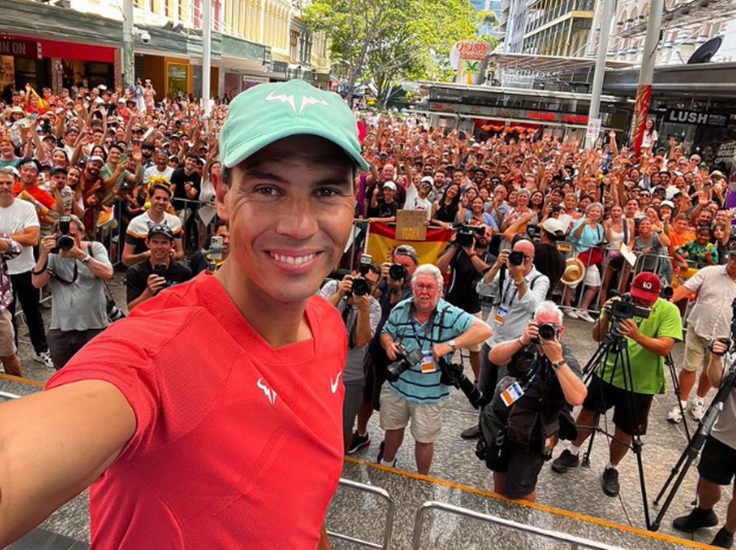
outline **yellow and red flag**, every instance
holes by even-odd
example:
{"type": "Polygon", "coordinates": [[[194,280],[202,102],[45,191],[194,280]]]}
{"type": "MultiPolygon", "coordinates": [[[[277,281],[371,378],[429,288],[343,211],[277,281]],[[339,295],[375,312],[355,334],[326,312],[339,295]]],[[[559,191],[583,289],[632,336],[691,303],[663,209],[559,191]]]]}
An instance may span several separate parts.
{"type": "Polygon", "coordinates": [[[425,241],[401,241],[396,238],[396,226],[380,223],[371,223],[367,239],[366,251],[379,265],[383,262],[392,260],[392,254],[395,248],[403,244],[412,246],[417,252],[420,264],[434,264],[454,234],[452,230],[444,228],[428,228],[425,241]]]}

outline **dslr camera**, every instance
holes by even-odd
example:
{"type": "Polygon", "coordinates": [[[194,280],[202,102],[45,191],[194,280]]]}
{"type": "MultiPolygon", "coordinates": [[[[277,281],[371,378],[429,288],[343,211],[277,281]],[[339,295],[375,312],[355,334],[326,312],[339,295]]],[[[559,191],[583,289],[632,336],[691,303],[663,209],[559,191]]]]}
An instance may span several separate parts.
{"type": "Polygon", "coordinates": [[[386,376],[389,381],[394,382],[398,380],[401,374],[421,362],[423,358],[423,354],[420,349],[416,349],[410,352],[409,353],[403,345],[399,344],[399,349],[397,360],[388,365],[386,376]]]}
{"type": "Polygon", "coordinates": [[[406,268],[400,264],[392,264],[389,268],[388,272],[389,276],[392,280],[397,281],[403,280],[406,278],[407,274],[406,268]]]}
{"type": "Polygon", "coordinates": [[[346,294],[346,298],[349,298],[354,295],[357,296],[363,296],[369,294],[371,289],[370,283],[363,277],[369,272],[372,261],[372,256],[363,254],[360,258],[359,265],[359,277],[352,277],[352,291],[346,294]]]}
{"type": "Polygon", "coordinates": [[[521,266],[524,262],[525,258],[525,254],[521,251],[511,251],[508,256],[508,264],[516,267],[521,266]]]}
{"type": "Polygon", "coordinates": [[[539,342],[540,340],[549,341],[555,340],[558,336],[559,330],[557,326],[551,323],[543,323],[538,325],[539,338],[535,341],[539,342]]]}
{"type": "Polygon", "coordinates": [[[474,226],[467,223],[458,223],[453,226],[453,229],[456,233],[456,243],[462,247],[468,247],[473,245],[475,238],[480,238],[485,236],[485,228],[481,226],[474,226]]]}
{"type": "Polygon", "coordinates": [[[57,235],[57,241],[56,245],[50,252],[54,254],[58,254],[62,251],[68,251],[75,246],[75,239],[70,235],[71,217],[67,215],[59,217],[59,227],[57,235]]]}

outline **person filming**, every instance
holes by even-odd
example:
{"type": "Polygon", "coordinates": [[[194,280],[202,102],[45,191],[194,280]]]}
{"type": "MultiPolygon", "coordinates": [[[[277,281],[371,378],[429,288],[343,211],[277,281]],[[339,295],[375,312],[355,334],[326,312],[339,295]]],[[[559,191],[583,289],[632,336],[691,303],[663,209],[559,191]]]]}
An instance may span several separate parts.
{"type": "Polygon", "coordinates": [[[482,436],[479,447],[485,449],[486,464],[494,473],[494,491],[510,498],[536,502],[536,482],[544,462],[550,458],[554,447],[560,436],[570,437],[571,430],[561,431],[561,425],[572,428],[571,408],[582,404],[587,394],[579,364],[567,346],[561,342],[564,332],[562,311],[552,302],[546,300],[537,308],[533,319],[519,338],[499,343],[491,350],[489,358],[493,364],[506,366],[509,374],[500,381],[490,405],[485,408],[481,416],[482,436]]]}
{"type": "MultiPolygon", "coordinates": [[[[588,387],[588,394],[577,420],[578,436],[572,443],[552,464],[553,471],[562,474],[579,465],[579,450],[591,433],[590,427],[596,423],[597,417],[614,407],[613,422],[616,430],[610,444],[610,460],[602,475],[602,488],[604,493],[611,497],[617,496],[620,489],[617,466],[631,448],[634,434],[640,436],[646,433],[649,413],[654,395],[665,393],[664,357],[670,352],[676,341],[682,341],[682,320],[676,306],[660,298],[661,282],[658,276],[650,272],[642,272],[635,277],[631,286],[631,297],[635,306],[651,310],[648,318],[633,317],[618,321],[617,332],[626,339],[631,372],[627,373],[620,360],[616,369],[616,353],[610,353],[606,364],[598,366],[588,387]]],[[[621,297],[614,297],[606,303],[604,311],[594,326],[592,334],[595,342],[601,342],[611,330],[611,306],[621,297]]]]}
{"type": "Polygon", "coordinates": [[[102,243],[83,240],[84,232],[83,222],[76,216],[60,216],[54,234],[45,237],[41,240],[38,260],[32,272],[32,285],[39,289],[49,284],[51,292],[51,324],[47,336],[50,354],[56,369],[61,369],[86,344],[105,329],[109,324],[105,281],[112,280],[114,272],[105,247],[102,243]]]}

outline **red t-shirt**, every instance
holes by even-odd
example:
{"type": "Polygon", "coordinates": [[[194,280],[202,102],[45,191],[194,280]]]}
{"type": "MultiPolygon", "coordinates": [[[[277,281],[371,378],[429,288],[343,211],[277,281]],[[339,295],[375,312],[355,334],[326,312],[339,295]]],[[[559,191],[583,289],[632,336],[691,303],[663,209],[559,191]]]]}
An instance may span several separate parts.
{"type": "Polygon", "coordinates": [[[319,296],[309,300],[306,313],[314,338],[273,350],[244,319],[214,276],[206,272],[191,282],[172,288],[136,308],[129,317],[114,324],[82,350],[48,382],[47,389],[86,379],[106,380],[122,391],[136,414],[137,429],[117,460],[90,489],[92,549],[224,549],[295,550],[316,548],[327,508],[342,471],[342,406],[344,395],[342,379],[347,347],[345,332],[339,312],[319,296]]]}

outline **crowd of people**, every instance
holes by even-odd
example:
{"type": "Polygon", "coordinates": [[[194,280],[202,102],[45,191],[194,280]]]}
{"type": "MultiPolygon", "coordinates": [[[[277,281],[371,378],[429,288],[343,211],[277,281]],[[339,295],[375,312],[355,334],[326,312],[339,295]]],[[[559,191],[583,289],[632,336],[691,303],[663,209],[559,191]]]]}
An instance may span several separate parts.
{"type": "MultiPolygon", "coordinates": [[[[728,186],[724,174],[672,139],[663,148],[653,139],[639,152],[620,146],[614,131],[593,149],[584,150],[577,140],[532,130],[472,133],[430,126],[422,115],[398,116],[357,112],[360,148],[354,182],[353,218],[360,227],[396,222],[402,209],[426,212],[426,224],[453,229],[455,236],[434,264],[423,262],[410,242],[394,248],[389,258],[362,257],[360,264],[327,280],[319,292],[342,316],[348,346],[342,378],[345,394],[342,429],[344,452],[351,455],[372,444],[368,420],[378,410],[382,434],[376,461],[392,468],[408,426],[416,442],[416,470],[428,475],[442,426],[442,412],[459,377],[448,370],[453,356],[467,353],[475,386],[485,399],[478,422],[458,436],[478,440],[478,453],[493,472],[496,491],[513,498],[535,501],[537,477],[561,438],[572,442],[551,464],[560,475],[579,465],[578,453],[598,415],[613,407],[616,432],[602,480],[604,494],[619,495],[618,466],[634,437],[645,434],[652,397],[664,392],[664,359],[677,341],[685,340],[685,361],[680,373],[681,404],[667,415],[670,422],[681,422],[683,411],[701,421],[708,392],[717,381],[712,341],[730,335],[730,303],[736,296],[736,253],[732,247],[734,210],[727,207],[728,186]],[[599,342],[609,332],[613,304],[628,290],[635,305],[652,310],[649,318],[626,321],[617,326],[632,355],[633,386],[604,364],[587,389],[578,359],[563,341],[565,316],[591,323],[591,335],[599,342]],[[695,303],[683,338],[683,320],[689,300],[695,303]],[[688,400],[700,370],[697,396],[688,400]],[[673,296],[662,297],[665,288],[675,287],[673,296]],[[569,413],[582,405],[577,422],[569,413]]],[[[205,271],[216,272],[229,255],[229,222],[218,218],[217,186],[230,186],[233,167],[222,150],[220,130],[229,114],[227,105],[217,105],[208,116],[190,99],[154,101],[155,93],[147,88],[90,89],[13,91],[0,108],[0,356],[5,372],[19,376],[16,318],[22,309],[37,361],[59,370],[114,321],[117,307],[107,287],[117,268],[125,271],[127,311],[151,311],[153,298],[205,271]],[[46,332],[38,290],[51,295],[51,323],[46,332]]],[[[722,424],[708,444],[721,447],[701,474],[706,481],[707,504],[678,522],[683,531],[716,524],[712,507],[736,471],[736,428],[722,424]],[[732,473],[712,477],[714,466],[732,473]]],[[[726,525],[713,544],[731,548],[736,527],[736,506],[732,500],[726,525]]],[[[314,260],[315,252],[298,258],[270,254],[295,272],[314,260]]],[[[263,184],[255,201],[276,200],[280,188],[263,184]]],[[[273,404],[278,394],[259,380],[259,388],[273,404]]],[[[325,187],[323,201],[339,196],[340,190],[325,187]]]]}

